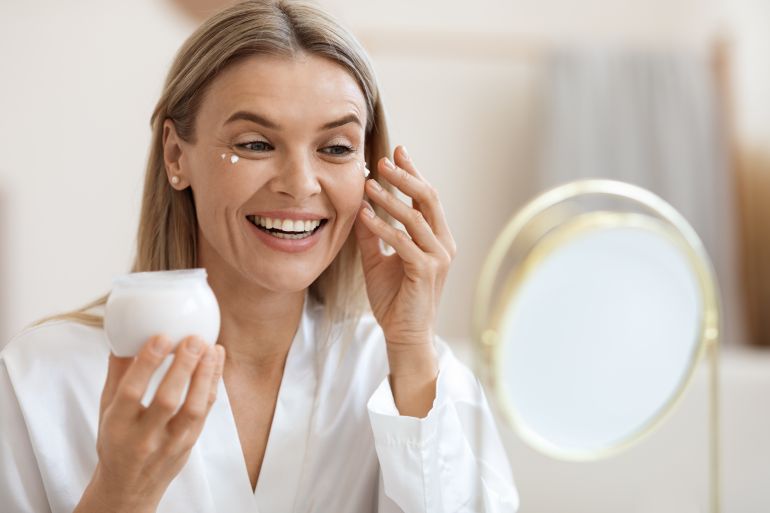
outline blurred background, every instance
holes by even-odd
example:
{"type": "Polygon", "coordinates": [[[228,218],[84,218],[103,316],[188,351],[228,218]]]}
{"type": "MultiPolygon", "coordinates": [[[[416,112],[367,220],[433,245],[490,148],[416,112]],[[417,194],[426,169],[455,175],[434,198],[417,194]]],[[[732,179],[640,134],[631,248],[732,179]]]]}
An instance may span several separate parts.
{"type": "MultiPolygon", "coordinates": [[[[575,178],[594,176],[622,179],[649,188],[677,207],[700,233],[717,267],[725,308],[722,391],[724,511],[770,512],[770,405],[766,398],[770,388],[770,138],[770,0],[578,0],[376,1],[328,0],[318,2],[349,26],[369,51],[381,83],[393,144],[405,144],[422,172],[438,189],[460,249],[442,299],[439,332],[472,364],[471,300],[483,257],[502,226],[521,205],[544,188],[575,178]]],[[[198,0],[77,0],[1,0],[0,9],[0,347],[26,325],[43,316],[74,308],[108,291],[112,276],[127,271],[132,260],[144,168],[150,133],[148,120],[174,53],[202,18],[231,2],[198,0]]],[[[693,512],[707,509],[706,378],[701,371],[679,408],[662,429],[625,454],[607,461],[589,464],[559,463],[526,448],[505,425],[500,424],[522,498],[522,512],[693,512]]]]}

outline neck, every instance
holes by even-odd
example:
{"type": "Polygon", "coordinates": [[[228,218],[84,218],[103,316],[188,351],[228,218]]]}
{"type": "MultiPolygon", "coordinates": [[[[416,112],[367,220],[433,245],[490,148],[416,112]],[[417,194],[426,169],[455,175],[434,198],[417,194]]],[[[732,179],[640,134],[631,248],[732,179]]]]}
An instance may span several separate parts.
{"type": "Polygon", "coordinates": [[[269,371],[282,371],[285,360],[301,319],[306,290],[291,292],[276,292],[247,281],[225,263],[209,257],[200,259],[200,265],[207,269],[208,281],[217,298],[221,314],[221,324],[218,342],[226,348],[227,364],[235,368],[248,368],[258,371],[262,374],[269,371]]]}

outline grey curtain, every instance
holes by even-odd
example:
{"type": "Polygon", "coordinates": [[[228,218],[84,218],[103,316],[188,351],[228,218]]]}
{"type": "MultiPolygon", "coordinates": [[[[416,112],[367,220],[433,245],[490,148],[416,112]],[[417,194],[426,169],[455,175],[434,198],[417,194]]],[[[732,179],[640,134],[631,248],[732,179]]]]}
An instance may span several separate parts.
{"type": "Polygon", "coordinates": [[[548,57],[543,78],[542,132],[538,182],[544,188],[578,178],[598,177],[618,179],[645,187],[667,200],[687,218],[702,238],[715,264],[724,302],[725,318],[723,341],[729,344],[745,342],[745,324],[739,291],[737,220],[734,182],[728,163],[719,93],[710,55],[706,52],[683,52],[679,53],[623,51],[593,48],[559,52],[548,57]]]}

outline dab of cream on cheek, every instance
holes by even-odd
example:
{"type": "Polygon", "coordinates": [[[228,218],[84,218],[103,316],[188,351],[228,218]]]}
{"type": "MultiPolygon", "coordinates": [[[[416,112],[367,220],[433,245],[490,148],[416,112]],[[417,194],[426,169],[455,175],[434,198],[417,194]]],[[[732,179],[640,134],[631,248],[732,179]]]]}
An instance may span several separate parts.
{"type": "MultiPolygon", "coordinates": [[[[239,161],[239,157],[237,155],[233,154],[232,153],[229,159],[232,164],[235,164],[239,161]]],[[[227,156],[226,153],[222,153],[220,156],[221,160],[225,160],[227,156]]]]}
{"type": "Polygon", "coordinates": [[[361,169],[364,175],[364,178],[368,178],[369,174],[370,176],[370,171],[367,167],[367,163],[363,161],[359,161],[359,169],[361,169]]]}

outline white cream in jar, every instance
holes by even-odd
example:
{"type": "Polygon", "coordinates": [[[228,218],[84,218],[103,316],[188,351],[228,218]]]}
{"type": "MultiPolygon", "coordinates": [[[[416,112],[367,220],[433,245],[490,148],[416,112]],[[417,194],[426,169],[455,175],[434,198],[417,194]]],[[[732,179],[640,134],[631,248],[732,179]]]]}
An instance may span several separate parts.
{"type": "MultiPolygon", "coordinates": [[[[162,334],[168,337],[175,346],[187,336],[196,335],[211,346],[217,342],[220,326],[220,310],[215,296],[208,284],[205,269],[187,269],[182,270],[132,273],[116,277],[105,307],[104,327],[113,353],[117,356],[124,357],[136,356],[142,346],[153,336],[162,334]]],[[[173,360],[170,354],[154,375],[143,401],[146,405],[153,396],[157,386],[173,360]]]]}

